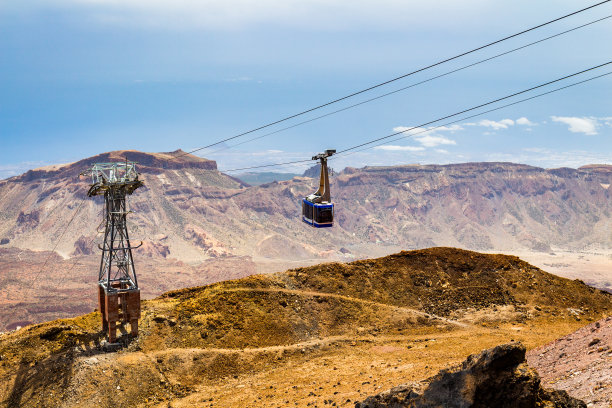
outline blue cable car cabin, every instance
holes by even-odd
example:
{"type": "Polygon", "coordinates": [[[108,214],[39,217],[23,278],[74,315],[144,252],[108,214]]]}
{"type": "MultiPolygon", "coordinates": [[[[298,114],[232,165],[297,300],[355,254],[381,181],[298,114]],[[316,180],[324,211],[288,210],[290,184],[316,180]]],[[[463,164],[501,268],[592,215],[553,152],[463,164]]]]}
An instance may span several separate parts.
{"type": "Polygon", "coordinates": [[[333,215],[334,207],[333,203],[313,203],[306,198],[304,198],[302,202],[302,218],[304,222],[317,228],[332,227],[333,225],[333,215]]]}
{"type": "Polygon", "coordinates": [[[334,205],[331,201],[327,162],[327,158],[335,153],[335,150],[326,150],[325,153],[318,154],[311,159],[316,160],[320,160],[320,182],[319,189],[314,193],[306,197],[302,201],[302,219],[305,223],[317,228],[333,227],[334,205]]]}

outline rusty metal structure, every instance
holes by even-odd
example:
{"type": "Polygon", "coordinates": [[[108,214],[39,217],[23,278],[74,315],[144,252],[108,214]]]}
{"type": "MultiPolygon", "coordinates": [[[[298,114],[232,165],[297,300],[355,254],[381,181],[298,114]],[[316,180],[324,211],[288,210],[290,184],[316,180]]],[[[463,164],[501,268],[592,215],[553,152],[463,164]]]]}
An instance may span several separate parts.
{"type": "Polygon", "coordinates": [[[92,183],[88,192],[89,197],[104,196],[104,210],[105,226],[103,243],[98,246],[102,253],[98,278],[98,293],[99,307],[102,317],[102,325],[103,331],[108,331],[108,343],[115,343],[117,339],[117,322],[121,325],[129,322],[132,336],[138,336],[138,321],[140,317],[140,292],[132,254],[132,250],[139,247],[142,243],[135,247],[131,246],[126,220],[128,212],[126,201],[126,196],[130,195],[138,188],[142,186],[143,182],[139,180],[135,162],[96,163],[83,174],[92,176],[92,183]]]}

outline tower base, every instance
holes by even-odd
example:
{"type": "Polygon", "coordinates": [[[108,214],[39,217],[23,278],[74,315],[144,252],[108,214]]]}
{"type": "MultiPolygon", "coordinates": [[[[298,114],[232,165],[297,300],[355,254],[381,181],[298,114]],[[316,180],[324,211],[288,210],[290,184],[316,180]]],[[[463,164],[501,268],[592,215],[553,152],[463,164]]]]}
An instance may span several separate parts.
{"type": "Polygon", "coordinates": [[[102,331],[108,331],[108,339],[109,343],[116,343],[117,321],[121,324],[130,323],[131,331],[131,335],[134,337],[138,336],[138,321],[140,317],[140,289],[121,289],[119,284],[112,286],[109,291],[104,285],[100,284],[98,293],[99,301],[99,307],[102,317],[102,331]]]}

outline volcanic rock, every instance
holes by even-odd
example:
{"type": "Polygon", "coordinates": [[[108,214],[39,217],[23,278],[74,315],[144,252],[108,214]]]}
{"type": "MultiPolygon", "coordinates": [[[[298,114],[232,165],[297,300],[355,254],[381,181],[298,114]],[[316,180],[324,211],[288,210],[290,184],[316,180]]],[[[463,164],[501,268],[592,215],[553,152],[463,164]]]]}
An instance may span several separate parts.
{"type": "Polygon", "coordinates": [[[39,224],[40,218],[40,210],[35,210],[28,213],[20,212],[17,218],[17,224],[20,228],[20,231],[25,231],[33,229],[39,224]]]}
{"type": "MultiPolygon", "coordinates": [[[[478,253],[451,248],[434,248],[344,264],[330,263],[238,279],[244,272],[251,274],[257,269],[251,258],[226,257],[210,258],[205,269],[163,260],[168,269],[166,287],[180,287],[195,276],[203,283],[223,274],[228,281],[169,292],[157,299],[143,300],[139,337],[119,350],[104,346],[99,311],[82,316],[34,325],[0,335],[0,406],[43,407],[81,407],[91,402],[98,407],[162,406],[207,407],[213,395],[215,407],[285,407],[297,402],[303,406],[346,406],[382,390],[382,384],[397,384],[423,380],[443,368],[459,364],[467,355],[514,338],[532,349],[580,327],[570,310],[580,311],[582,321],[598,320],[612,309],[612,295],[590,288],[582,282],[555,277],[511,256],[478,253]]],[[[432,403],[428,406],[524,407],[533,400],[549,406],[573,406],[564,402],[565,394],[540,391],[536,374],[523,364],[524,349],[513,345],[474,356],[462,365],[442,373],[422,385],[406,388],[423,404],[445,395],[458,401],[454,404],[432,403]],[[507,396],[507,404],[495,404],[501,394],[507,396]]],[[[22,259],[39,264],[54,254],[0,247],[0,270],[10,277],[26,274],[33,288],[38,269],[28,271],[2,259],[22,259]]],[[[0,307],[0,317],[9,322],[8,330],[34,322],[15,307],[0,307]]],[[[143,292],[151,287],[153,267],[160,259],[138,256],[143,292]]],[[[75,272],[81,263],[89,276],[100,266],[81,257],[77,263],[56,256],[64,271],[75,272]]],[[[64,293],[77,300],[82,293],[91,293],[91,284],[81,274],[64,293]]],[[[596,327],[593,335],[602,341],[589,349],[609,366],[607,354],[596,350],[611,343],[596,327]]],[[[62,304],[46,300],[44,317],[70,305],[68,296],[62,304]]],[[[23,292],[3,291],[4,305],[23,301],[23,292]]]]}
{"type": "Polygon", "coordinates": [[[476,355],[470,355],[460,366],[445,370],[417,385],[402,385],[385,392],[369,397],[362,402],[355,402],[355,408],[431,408],[435,407],[462,408],[472,407],[525,408],[539,407],[572,408],[586,407],[585,402],[569,397],[565,391],[547,390],[542,388],[538,374],[527,365],[525,358],[526,348],[519,343],[508,343],[486,350],[476,355]]]}
{"type": "Polygon", "coordinates": [[[80,255],[90,255],[94,253],[94,243],[91,237],[80,236],[74,244],[75,249],[72,254],[73,256],[80,255]]]}
{"type": "Polygon", "coordinates": [[[140,247],[136,249],[136,253],[150,257],[159,257],[166,258],[170,253],[169,247],[158,242],[144,241],[140,247]]]}
{"type": "Polygon", "coordinates": [[[582,399],[592,408],[608,408],[612,399],[612,390],[610,386],[610,379],[612,375],[612,367],[609,362],[612,355],[609,350],[609,346],[612,342],[612,317],[609,316],[585,326],[576,331],[545,345],[532,349],[527,354],[527,359],[530,366],[537,370],[544,382],[553,388],[567,391],[570,395],[582,399]]]}

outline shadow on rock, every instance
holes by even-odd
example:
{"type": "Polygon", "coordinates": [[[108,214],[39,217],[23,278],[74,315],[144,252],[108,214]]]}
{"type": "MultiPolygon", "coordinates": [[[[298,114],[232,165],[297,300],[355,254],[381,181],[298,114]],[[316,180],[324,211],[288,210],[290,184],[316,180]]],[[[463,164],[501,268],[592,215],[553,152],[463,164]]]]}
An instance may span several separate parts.
{"type": "Polygon", "coordinates": [[[587,408],[585,403],[570,396],[564,391],[542,389],[538,374],[525,363],[525,347],[519,343],[510,343],[486,350],[476,355],[471,355],[459,366],[445,370],[419,384],[398,386],[388,391],[369,397],[362,402],[355,402],[355,408],[430,408],[437,407],[460,408],[533,408],[537,407],[564,408],[587,408]]]}
{"type": "Polygon", "coordinates": [[[25,406],[48,407],[55,406],[51,400],[63,399],[58,393],[59,390],[65,390],[68,386],[72,373],[72,368],[76,352],[71,350],[54,355],[40,362],[35,361],[31,361],[27,358],[22,358],[19,364],[12,389],[6,400],[7,407],[12,408],[25,406]]]}

